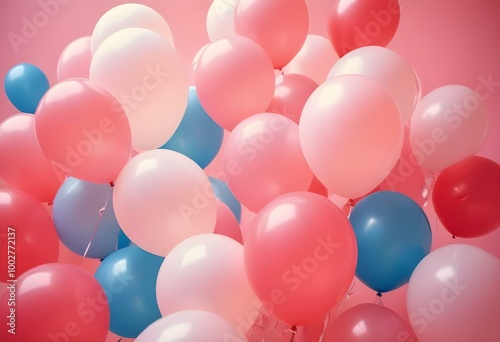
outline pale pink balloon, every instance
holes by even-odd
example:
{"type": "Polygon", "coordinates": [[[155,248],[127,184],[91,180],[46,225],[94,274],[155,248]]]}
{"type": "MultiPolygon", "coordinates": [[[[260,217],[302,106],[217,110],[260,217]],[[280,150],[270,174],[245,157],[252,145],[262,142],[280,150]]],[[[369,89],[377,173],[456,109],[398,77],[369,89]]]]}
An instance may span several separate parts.
{"type": "Polygon", "coordinates": [[[47,158],[40,147],[37,140],[35,132],[35,117],[31,114],[16,114],[3,121],[0,126],[0,177],[11,186],[34,197],[41,202],[49,202],[53,200],[57,191],[65,178],[64,174],[53,165],[47,158]]]}
{"type": "Polygon", "coordinates": [[[326,186],[329,191],[346,198],[357,198],[369,192],[379,184],[388,176],[400,157],[403,141],[403,124],[400,112],[393,98],[383,86],[368,77],[357,75],[346,75],[333,78],[322,85],[311,95],[304,108],[299,125],[300,139],[305,158],[318,180],[326,186]]]}
{"type": "Polygon", "coordinates": [[[105,89],[93,82],[82,78],[75,78],[60,82],[48,90],[40,102],[35,115],[35,130],[39,145],[47,157],[58,167],[71,176],[84,180],[97,183],[107,183],[115,180],[120,171],[130,158],[131,148],[131,135],[130,126],[124,111],[113,96],[105,89]]]}
{"type": "Polygon", "coordinates": [[[303,75],[308,77],[315,81],[318,84],[322,84],[326,80],[329,73],[335,63],[339,58],[329,40],[322,36],[309,34],[300,50],[292,60],[283,68],[283,72],[286,74],[294,73],[303,75]]]}
{"type": "Polygon", "coordinates": [[[240,226],[235,216],[226,204],[218,199],[216,199],[217,213],[217,217],[216,224],[214,229],[214,233],[226,236],[231,238],[243,245],[242,233],[241,232],[240,226]]]}
{"type": "Polygon", "coordinates": [[[430,92],[421,100],[416,109],[411,122],[410,141],[415,157],[422,167],[432,171],[439,171],[461,160],[478,152],[486,137],[488,125],[488,112],[484,101],[471,89],[462,85],[446,85],[430,92]]]}
{"type": "Polygon", "coordinates": [[[266,112],[282,114],[289,118],[298,124],[304,106],[309,97],[318,86],[318,84],[309,78],[299,74],[288,74],[276,77],[276,85],[273,99],[266,112]]]}
{"type": "Polygon", "coordinates": [[[425,257],[417,266],[410,279],[407,291],[407,309],[410,322],[420,342],[448,341],[497,341],[500,334],[500,327],[499,323],[500,311],[500,263],[499,259],[478,247],[462,244],[452,244],[435,250],[425,257]]]}
{"type": "Polygon", "coordinates": [[[144,28],[127,28],[112,34],[101,43],[99,47],[94,53],[91,64],[90,73],[91,80],[102,85],[112,93],[125,110],[130,122],[133,146],[142,149],[153,149],[162,146],[174,133],[181,121],[187,106],[189,85],[187,71],[181,58],[175,50],[162,35],[144,28]]]}
{"type": "Polygon", "coordinates": [[[221,39],[236,35],[234,27],[234,13],[238,0],[214,0],[210,6],[207,14],[206,23],[207,34],[211,42],[214,42],[221,39]]]}
{"type": "Polygon", "coordinates": [[[313,177],[312,172],[303,156],[299,140],[299,128],[296,123],[281,114],[261,113],[244,120],[232,131],[227,140],[223,153],[223,161],[229,187],[238,200],[251,211],[258,212],[262,207],[273,199],[283,194],[295,191],[306,191],[309,187],[313,177]]]}
{"type": "Polygon", "coordinates": [[[57,77],[59,81],[75,77],[79,77],[89,79],[90,66],[92,58],[91,43],[91,36],[84,36],[73,41],[66,46],[59,58],[57,68],[57,77]]]}
{"type": "Polygon", "coordinates": [[[238,334],[242,337],[246,332],[247,328],[253,324],[260,310],[260,303],[250,285],[245,271],[243,259],[243,246],[229,237],[216,234],[203,234],[188,238],[179,244],[167,255],[160,268],[158,275],[156,292],[158,305],[163,316],[182,310],[204,310],[212,312],[222,317],[236,327],[238,334]]]}
{"type": "Polygon", "coordinates": [[[421,96],[420,82],[415,72],[410,64],[400,56],[391,50],[387,48],[379,46],[366,46],[354,50],[345,55],[336,62],[328,75],[328,80],[336,76],[354,74],[368,76],[386,87],[393,97],[399,107],[404,122],[409,121],[421,96]]]}
{"type": "Polygon", "coordinates": [[[282,69],[298,53],[305,41],[309,27],[309,19],[307,7],[304,0],[239,0],[234,15],[234,27],[237,34],[245,36],[257,42],[267,53],[271,59],[275,69],[282,69]]]}
{"type": "Polygon", "coordinates": [[[198,60],[195,71],[195,84],[200,102],[210,117],[222,127],[230,132],[239,122],[252,115],[265,111],[272,99],[274,93],[275,81],[273,66],[269,58],[258,44],[247,38],[240,36],[234,36],[214,42],[205,49],[198,60]]]}
{"type": "Polygon", "coordinates": [[[206,233],[213,233],[216,220],[216,204],[213,189],[208,178],[200,167],[193,161],[180,153],[170,150],[158,149],[140,153],[131,159],[123,169],[116,181],[113,193],[113,205],[116,217],[123,231],[131,241],[143,249],[156,255],[165,256],[179,243],[190,236],[206,233]]]}
{"type": "Polygon", "coordinates": [[[247,341],[237,335],[235,327],[221,317],[209,311],[197,310],[183,310],[163,317],[154,322],[145,329],[135,340],[135,342],[191,342],[195,341],[212,342],[230,341],[241,342],[247,341]]]}

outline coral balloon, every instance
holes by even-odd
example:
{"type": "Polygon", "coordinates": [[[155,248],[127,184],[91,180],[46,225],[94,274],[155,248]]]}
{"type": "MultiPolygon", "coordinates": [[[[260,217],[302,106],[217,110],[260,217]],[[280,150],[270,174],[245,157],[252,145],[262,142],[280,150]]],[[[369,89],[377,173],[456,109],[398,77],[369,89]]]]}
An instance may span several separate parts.
{"type": "Polygon", "coordinates": [[[242,204],[252,211],[257,212],[267,203],[278,196],[295,191],[305,191],[309,188],[313,175],[303,156],[299,140],[299,128],[294,122],[282,115],[266,113],[261,113],[244,120],[232,131],[227,140],[223,153],[224,166],[226,170],[227,178],[230,189],[242,204]]]}
{"type": "Polygon", "coordinates": [[[201,104],[211,118],[222,127],[230,131],[242,120],[252,115],[265,111],[272,99],[274,93],[275,81],[273,67],[269,58],[259,45],[250,39],[240,36],[234,36],[214,42],[206,47],[197,62],[195,72],[195,83],[199,99],[201,104]]]}
{"type": "Polygon", "coordinates": [[[439,171],[461,160],[478,152],[485,139],[488,125],[488,113],[484,101],[470,88],[460,85],[448,85],[436,89],[427,94],[419,103],[412,117],[410,133],[410,141],[415,157],[421,166],[431,171],[439,171]]]}
{"type": "Polygon", "coordinates": [[[40,202],[50,202],[54,197],[59,187],[62,183],[64,176],[47,158],[41,149],[37,140],[35,130],[35,119],[33,115],[29,114],[17,114],[8,118],[0,124],[0,171],[0,177],[10,185],[34,197],[40,202]]]}
{"type": "MultiPolygon", "coordinates": [[[[85,270],[69,264],[62,264],[49,263],[34,268],[20,276],[15,284],[15,305],[8,306],[10,291],[6,292],[0,303],[0,312],[3,317],[9,317],[14,309],[13,329],[15,333],[15,341],[67,341],[71,340],[84,341],[105,341],[108,332],[109,322],[109,308],[105,293],[95,278],[85,270]]],[[[1,341],[12,341],[12,335],[5,326],[0,333],[1,341]]],[[[8,320],[12,322],[12,318],[8,320]]]]}
{"type": "Polygon", "coordinates": [[[214,229],[214,233],[227,236],[240,243],[243,244],[243,240],[241,231],[240,226],[236,218],[233,213],[225,203],[218,199],[216,200],[217,210],[217,217],[216,224],[214,229]]]}
{"type": "Polygon", "coordinates": [[[116,179],[120,171],[129,159],[131,151],[131,136],[129,123],[121,106],[117,106],[116,99],[107,91],[91,81],[83,79],[71,79],[59,83],[52,87],[43,98],[37,110],[35,118],[35,125],[36,135],[41,148],[47,156],[53,163],[71,176],[84,180],[97,183],[107,183],[116,179]]]}
{"type": "Polygon", "coordinates": [[[276,198],[262,209],[254,219],[245,238],[244,255],[246,270],[251,284],[267,311],[286,323],[294,325],[305,325],[313,323],[322,318],[344,297],[353,279],[357,256],[357,250],[355,238],[351,225],[341,210],[326,198],[320,195],[307,192],[294,192],[276,198]]]}
{"type": "Polygon", "coordinates": [[[329,80],[315,90],[305,105],[299,125],[300,141],[304,155],[315,176],[333,193],[348,198],[356,198],[366,194],[377,186],[388,176],[400,157],[404,135],[402,118],[398,107],[389,93],[383,86],[368,77],[357,75],[343,75],[329,80]]]}
{"type": "Polygon", "coordinates": [[[180,57],[175,50],[162,35],[144,28],[127,28],[114,33],[104,40],[94,53],[91,64],[90,73],[90,79],[103,86],[109,90],[123,107],[129,119],[132,132],[132,145],[140,149],[154,149],[163,145],[172,136],[179,125],[187,107],[189,87],[188,76],[183,63],[180,57]]]}
{"type": "Polygon", "coordinates": [[[472,238],[485,235],[500,227],[500,165],[491,160],[477,156],[471,156],[443,170],[438,176],[434,184],[432,198],[434,208],[441,222],[448,231],[455,236],[466,238],[472,238]]]}
{"type": "Polygon", "coordinates": [[[391,41],[395,34],[399,25],[400,17],[400,8],[398,0],[339,0],[332,9],[328,19],[327,28],[329,37],[337,53],[341,57],[351,51],[361,47],[370,45],[385,46],[391,41]]]}
{"type": "Polygon", "coordinates": [[[190,236],[205,233],[213,233],[216,220],[216,207],[215,196],[208,178],[200,167],[192,160],[177,152],[161,149],[143,152],[132,158],[123,169],[116,181],[113,193],[113,204],[117,220],[124,232],[131,241],[144,250],[157,255],[164,256],[180,242],[190,236]]]}
{"type": "Polygon", "coordinates": [[[500,335],[500,326],[497,321],[500,314],[500,261],[494,256],[475,246],[459,244],[452,244],[433,251],[419,263],[412,275],[407,290],[407,309],[411,324],[420,342],[448,341],[496,341],[500,335]]]}
{"type": "Polygon", "coordinates": [[[4,254],[4,258],[0,261],[0,265],[4,271],[1,273],[0,282],[7,282],[11,275],[17,277],[36,266],[46,263],[57,262],[59,253],[59,240],[50,215],[42,204],[29,195],[13,189],[0,189],[0,222],[2,229],[0,241],[0,249],[4,254]]]}
{"type": "Polygon", "coordinates": [[[234,27],[234,14],[237,3],[238,0],[214,0],[210,6],[207,14],[206,23],[207,34],[211,42],[214,42],[221,39],[236,35],[234,27]]]}
{"type": "Polygon", "coordinates": [[[91,43],[91,36],[84,36],[73,41],[66,46],[59,58],[57,66],[57,77],[59,81],[71,78],[79,77],[89,79],[90,66],[92,58],[91,43]]]}

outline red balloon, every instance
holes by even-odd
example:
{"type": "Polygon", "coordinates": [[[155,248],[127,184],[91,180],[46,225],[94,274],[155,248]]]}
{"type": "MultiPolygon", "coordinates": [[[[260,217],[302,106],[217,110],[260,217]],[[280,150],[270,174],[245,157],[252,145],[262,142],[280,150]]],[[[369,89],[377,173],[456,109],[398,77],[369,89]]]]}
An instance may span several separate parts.
{"type": "Polygon", "coordinates": [[[398,0],[340,0],[333,9],[328,19],[327,28],[330,40],[339,56],[340,57],[357,48],[371,45],[386,46],[392,39],[395,34],[399,24],[400,18],[400,8],[398,0]]]}
{"type": "Polygon", "coordinates": [[[485,235],[500,227],[500,165],[493,161],[479,156],[471,156],[445,169],[438,176],[433,187],[432,201],[437,215],[444,227],[455,236],[465,238],[472,238],[485,235]]]}
{"type": "Polygon", "coordinates": [[[24,272],[32,268],[45,263],[57,262],[59,253],[59,240],[50,215],[44,206],[29,195],[13,189],[0,189],[0,250],[2,254],[0,261],[0,282],[5,282],[11,277],[18,277],[24,272]]]}
{"type": "Polygon", "coordinates": [[[4,323],[0,332],[0,341],[48,341],[105,341],[109,327],[110,316],[108,303],[106,295],[97,280],[89,273],[73,265],[52,263],[39,266],[23,274],[14,285],[8,283],[8,287],[0,303],[0,314],[4,323]]]}

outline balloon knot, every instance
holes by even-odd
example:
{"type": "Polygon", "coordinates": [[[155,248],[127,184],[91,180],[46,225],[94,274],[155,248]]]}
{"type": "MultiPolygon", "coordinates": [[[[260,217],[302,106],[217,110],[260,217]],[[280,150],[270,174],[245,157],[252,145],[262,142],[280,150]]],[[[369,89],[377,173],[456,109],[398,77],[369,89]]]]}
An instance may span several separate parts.
{"type": "Polygon", "coordinates": [[[48,204],[50,206],[54,205],[53,204],[53,201],[49,201],[48,204]]]}
{"type": "Polygon", "coordinates": [[[291,326],[289,330],[294,333],[298,330],[297,329],[295,325],[294,325],[292,326],[291,326]]]}
{"type": "Polygon", "coordinates": [[[381,292],[377,292],[377,296],[381,298],[382,297],[382,293],[381,292]]]}
{"type": "Polygon", "coordinates": [[[352,207],[356,206],[355,205],[355,201],[353,199],[349,199],[347,203],[349,205],[352,207]]]}
{"type": "Polygon", "coordinates": [[[114,187],[115,183],[112,181],[109,183],[110,187],[114,187]]]}
{"type": "Polygon", "coordinates": [[[457,238],[453,235],[452,234],[452,239],[456,239],[457,238]]]}

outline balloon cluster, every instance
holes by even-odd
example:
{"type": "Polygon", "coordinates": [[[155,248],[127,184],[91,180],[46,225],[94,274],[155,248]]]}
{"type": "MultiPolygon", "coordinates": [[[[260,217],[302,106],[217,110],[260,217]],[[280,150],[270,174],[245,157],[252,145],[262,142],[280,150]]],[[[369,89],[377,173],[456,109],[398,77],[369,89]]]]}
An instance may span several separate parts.
{"type": "MultiPolygon", "coordinates": [[[[488,126],[488,114],[482,97],[466,86],[451,84],[435,89],[422,98],[420,80],[410,63],[386,46],[398,30],[400,11],[398,0],[340,0],[333,6],[327,23],[329,38],[308,34],[309,18],[305,0],[214,0],[207,14],[207,32],[211,42],[200,50],[193,65],[194,83],[192,87],[168,25],[159,13],[144,5],[126,4],[112,8],[99,19],[91,35],[74,40],[63,50],[57,65],[58,83],[51,86],[43,72],[32,64],[15,65],[5,76],[5,92],[19,112],[0,124],[0,178],[6,183],[0,190],[0,223],[9,233],[0,237],[1,251],[13,250],[11,240],[16,237],[17,264],[2,258],[2,283],[16,281],[16,308],[12,308],[8,290],[0,304],[0,312],[22,341],[68,340],[105,341],[108,331],[139,341],[277,341],[291,334],[301,341],[473,341],[491,341],[500,335],[500,261],[485,251],[463,243],[432,249],[433,232],[425,210],[428,195],[443,226],[455,237],[470,238],[489,234],[500,226],[500,165],[476,154],[483,144],[488,126]],[[355,277],[380,296],[408,284],[406,318],[381,305],[370,303],[357,305],[325,324],[325,319],[342,308],[355,277]],[[59,243],[85,259],[101,259],[94,276],[76,266],[58,263],[59,243]],[[216,157],[222,161],[221,176],[211,178],[206,168],[216,157]],[[250,210],[257,214],[246,230],[240,228],[241,217],[250,210]],[[424,179],[428,173],[436,178],[430,187],[424,179]]],[[[2,328],[2,340],[8,340],[9,332],[2,328]]]]}

